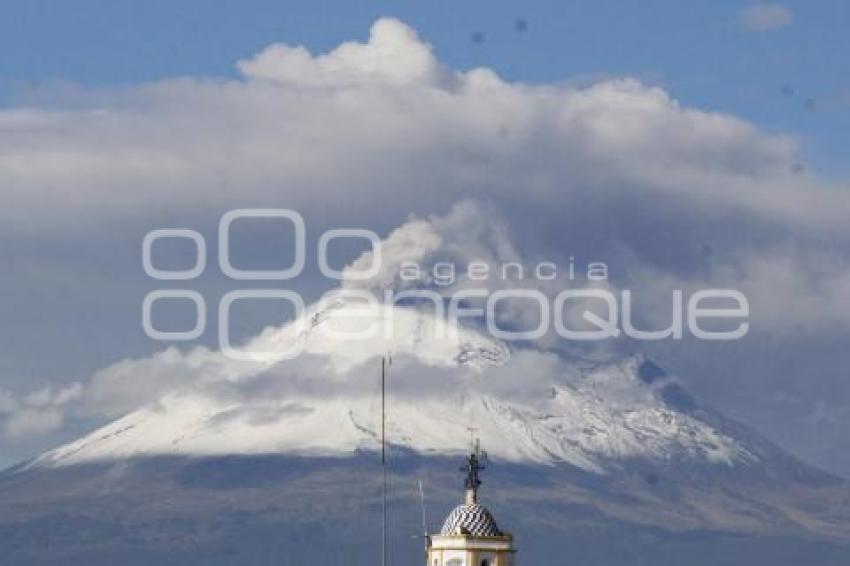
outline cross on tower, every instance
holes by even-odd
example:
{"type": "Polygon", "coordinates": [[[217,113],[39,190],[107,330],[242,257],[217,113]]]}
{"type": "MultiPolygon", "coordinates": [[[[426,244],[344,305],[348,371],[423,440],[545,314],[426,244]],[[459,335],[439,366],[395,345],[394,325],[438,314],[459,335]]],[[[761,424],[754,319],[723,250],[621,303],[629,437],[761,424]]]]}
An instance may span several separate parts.
{"type": "Polygon", "coordinates": [[[467,492],[467,504],[477,503],[477,493],[479,488],[482,483],[480,477],[480,472],[486,469],[487,454],[480,449],[479,441],[474,438],[474,428],[470,427],[470,430],[473,434],[473,448],[464,466],[460,468],[460,471],[465,472],[466,476],[464,485],[467,492]]]}

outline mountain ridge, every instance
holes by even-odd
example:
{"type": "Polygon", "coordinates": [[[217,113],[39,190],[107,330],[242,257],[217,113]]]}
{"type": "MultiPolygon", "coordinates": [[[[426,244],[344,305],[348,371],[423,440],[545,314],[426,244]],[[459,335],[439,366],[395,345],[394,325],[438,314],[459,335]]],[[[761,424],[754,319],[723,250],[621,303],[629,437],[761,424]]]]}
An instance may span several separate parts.
{"type": "MultiPolygon", "coordinates": [[[[340,564],[366,566],[377,560],[380,507],[380,402],[377,378],[380,356],[393,350],[388,399],[391,535],[394,552],[415,561],[421,552],[418,481],[426,485],[429,513],[440,515],[458,503],[463,490],[456,469],[470,442],[470,425],[492,457],[482,496],[503,527],[516,534],[523,561],[546,563],[557,555],[599,566],[667,563],[792,566],[839,566],[850,553],[850,484],[804,464],[750,429],[690,397],[677,378],[641,354],[599,363],[508,347],[467,328],[450,338],[435,339],[422,332],[440,325],[429,314],[406,308],[372,314],[398,317],[391,343],[381,340],[337,346],[328,337],[328,322],[351,325],[339,304],[330,311],[313,311],[304,332],[288,327],[267,330],[251,344],[287,346],[298,340],[306,352],[301,359],[284,361],[270,354],[237,364],[216,352],[168,353],[168,369],[186,373],[201,368],[190,386],[130,413],[95,432],[0,474],[0,554],[27,566],[134,564],[340,564]]],[[[128,366],[141,374],[155,367],[156,358],[128,366]]]]}

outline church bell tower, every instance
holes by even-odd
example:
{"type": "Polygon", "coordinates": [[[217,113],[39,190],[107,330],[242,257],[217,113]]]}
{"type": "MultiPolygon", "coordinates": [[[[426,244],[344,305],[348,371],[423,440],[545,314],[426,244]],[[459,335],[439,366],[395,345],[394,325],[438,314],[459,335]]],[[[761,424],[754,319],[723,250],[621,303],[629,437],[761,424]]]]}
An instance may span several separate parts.
{"type": "Polygon", "coordinates": [[[427,566],[513,566],[515,552],[512,535],[500,530],[493,516],[479,501],[480,473],[486,466],[486,453],[480,450],[477,442],[461,471],[466,473],[464,502],[453,510],[446,519],[439,534],[434,534],[427,537],[427,566]]]}

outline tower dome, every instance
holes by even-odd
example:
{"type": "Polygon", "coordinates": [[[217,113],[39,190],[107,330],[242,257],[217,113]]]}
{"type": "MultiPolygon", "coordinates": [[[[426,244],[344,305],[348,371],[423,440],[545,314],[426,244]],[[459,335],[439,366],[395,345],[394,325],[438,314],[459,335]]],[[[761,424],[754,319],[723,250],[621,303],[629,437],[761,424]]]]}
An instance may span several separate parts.
{"type": "Polygon", "coordinates": [[[494,537],[504,535],[499,529],[491,513],[482,505],[477,503],[459,505],[449,514],[444,523],[440,533],[442,535],[465,535],[494,537]]]}
{"type": "Polygon", "coordinates": [[[466,465],[460,470],[466,473],[465,487],[466,491],[464,503],[454,508],[446,519],[439,534],[427,536],[427,566],[513,566],[515,550],[512,536],[499,529],[493,516],[478,500],[478,491],[481,484],[479,473],[485,468],[486,454],[480,450],[476,441],[472,454],[467,458],[466,465]]]}

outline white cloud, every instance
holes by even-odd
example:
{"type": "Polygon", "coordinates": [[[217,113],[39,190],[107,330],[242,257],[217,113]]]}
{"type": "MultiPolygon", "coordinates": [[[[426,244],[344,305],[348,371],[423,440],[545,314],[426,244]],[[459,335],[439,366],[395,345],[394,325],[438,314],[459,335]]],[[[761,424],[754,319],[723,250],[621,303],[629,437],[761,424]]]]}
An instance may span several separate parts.
{"type": "Polygon", "coordinates": [[[235,81],[180,79],[159,82],[93,98],[92,107],[49,111],[36,109],[0,111],[0,174],[7,205],[0,213],[3,231],[53,234],[132,226],[147,230],[164,215],[191,220],[228,207],[285,203],[294,209],[319,212],[329,224],[394,225],[410,213],[438,211],[467,196],[506,201],[521,199],[545,209],[597,208],[632,199],[663,200],[694,212],[733,209],[754,217],[811,226],[834,225],[848,214],[847,200],[790,171],[797,158],[794,140],[766,134],[734,116],[683,108],[663,90],[628,79],[606,81],[584,88],[506,83],[487,68],[455,73],[442,68],[412,30],[393,19],[375,23],[369,44],[348,43],[326,55],[312,55],[302,48],[277,46],[239,64],[245,78],[235,81]],[[321,204],[334,201],[333,211],[321,204]]]}
{"type": "Polygon", "coordinates": [[[328,54],[315,57],[303,47],[293,47],[283,44],[269,46],[253,58],[238,62],[238,69],[249,79],[287,83],[307,87],[341,87],[367,83],[376,84],[385,83],[408,86],[414,83],[428,84],[439,80],[442,71],[431,51],[431,46],[421,41],[413,29],[395,20],[386,18],[377,21],[372,27],[368,42],[364,44],[353,42],[344,43],[328,54]]]}
{"type": "Polygon", "coordinates": [[[43,435],[54,431],[60,428],[64,422],[64,416],[61,411],[53,408],[41,409],[35,409],[25,408],[11,415],[5,425],[4,429],[8,438],[17,439],[25,437],[43,435]]]}
{"type": "Polygon", "coordinates": [[[60,428],[64,423],[66,407],[79,401],[83,394],[83,384],[75,383],[69,386],[57,389],[47,386],[21,396],[16,396],[12,392],[0,390],[0,427],[7,438],[16,439],[47,434],[60,428]]]}
{"type": "Polygon", "coordinates": [[[423,219],[413,219],[393,230],[381,244],[380,270],[377,275],[365,281],[353,278],[352,273],[367,272],[376,260],[372,252],[364,253],[343,270],[343,283],[346,288],[361,288],[380,289],[400,286],[399,276],[403,264],[407,262],[421,263],[443,246],[443,240],[431,222],[423,219]]]}
{"type": "Polygon", "coordinates": [[[794,16],[792,10],[786,6],[778,3],[762,3],[747,7],[739,13],[739,21],[743,28],[750,31],[763,32],[777,31],[789,27],[793,22],[794,16]]]}

